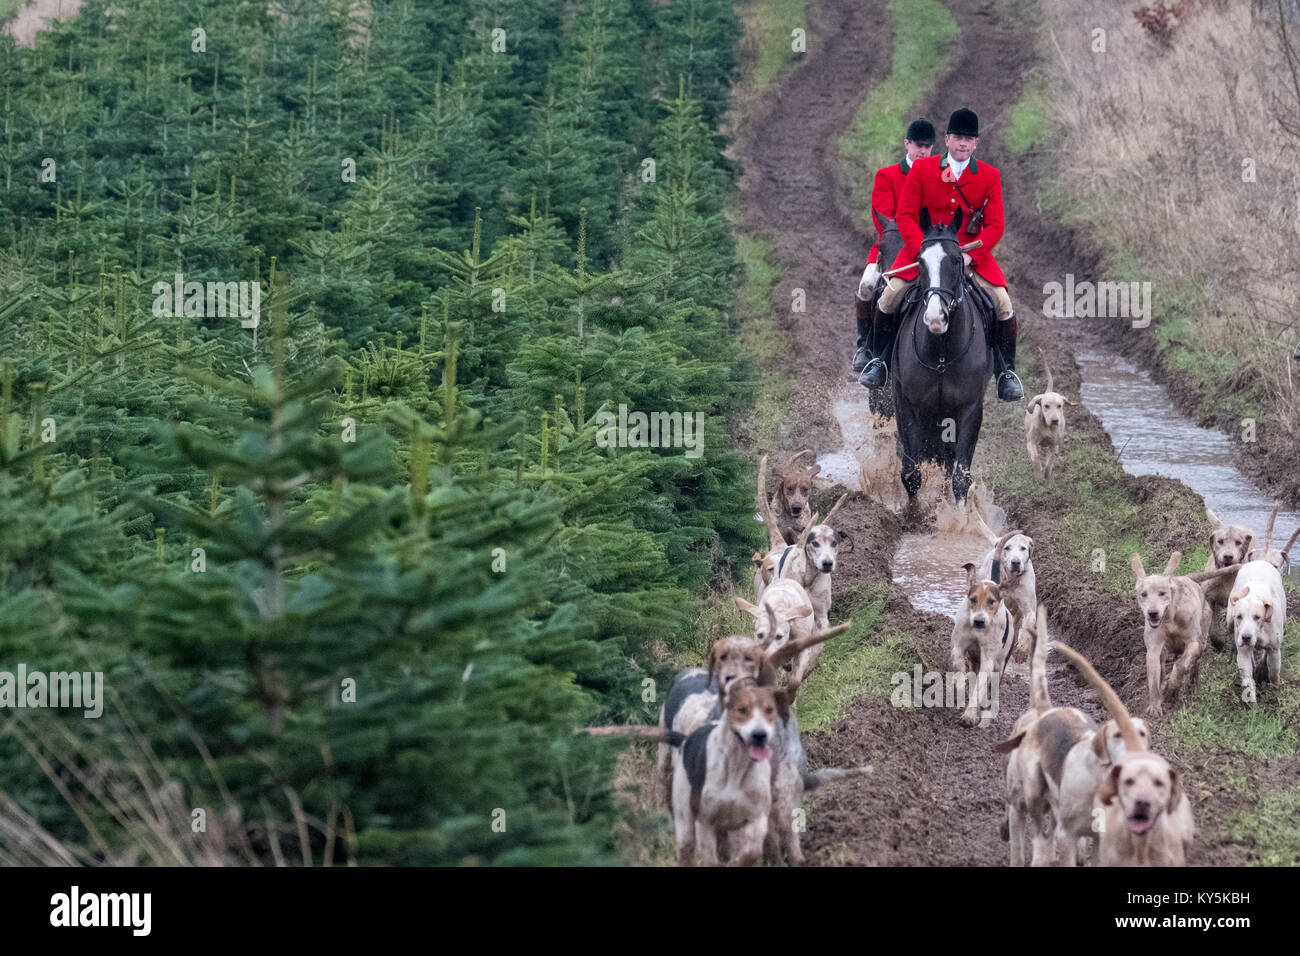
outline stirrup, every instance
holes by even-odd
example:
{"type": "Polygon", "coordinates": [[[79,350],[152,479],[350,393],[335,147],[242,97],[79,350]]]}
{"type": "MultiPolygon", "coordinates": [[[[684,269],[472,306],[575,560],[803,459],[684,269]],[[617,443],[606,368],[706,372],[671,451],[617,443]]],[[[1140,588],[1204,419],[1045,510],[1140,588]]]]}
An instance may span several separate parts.
{"type": "Polygon", "coordinates": [[[867,388],[879,388],[888,383],[888,365],[882,358],[876,357],[869,362],[859,377],[859,384],[867,388]]]}
{"type": "Polygon", "coordinates": [[[1006,369],[998,376],[997,384],[998,400],[1006,402],[1020,401],[1024,396],[1023,386],[1014,370],[1006,369]]]}

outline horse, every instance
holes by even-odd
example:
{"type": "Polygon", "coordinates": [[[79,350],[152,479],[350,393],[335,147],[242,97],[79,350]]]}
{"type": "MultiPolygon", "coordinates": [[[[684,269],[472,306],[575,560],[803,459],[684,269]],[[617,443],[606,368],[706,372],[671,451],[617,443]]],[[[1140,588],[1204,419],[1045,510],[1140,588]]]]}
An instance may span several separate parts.
{"type": "Polygon", "coordinates": [[[970,468],[982,423],[984,390],[991,374],[992,358],[984,317],[969,292],[958,235],[964,212],[959,207],[951,223],[931,224],[928,210],[922,209],[918,220],[924,235],[919,256],[919,278],[899,310],[902,315],[893,353],[893,397],[898,424],[902,482],[913,505],[922,482],[920,467],[923,461],[942,462],[957,504],[964,503],[971,483],[970,468]]]}
{"type": "MultiPolygon", "coordinates": [[[[872,208],[871,213],[880,235],[877,262],[884,268],[895,261],[905,244],[895,220],[884,216],[872,208]]],[[[894,416],[895,408],[892,387],[868,388],[869,407],[872,413],[881,416],[887,420],[894,416]]],[[[876,279],[875,294],[872,299],[869,320],[871,324],[871,351],[873,355],[878,354],[876,337],[881,325],[877,304],[887,280],[882,275],[876,279]]]]}

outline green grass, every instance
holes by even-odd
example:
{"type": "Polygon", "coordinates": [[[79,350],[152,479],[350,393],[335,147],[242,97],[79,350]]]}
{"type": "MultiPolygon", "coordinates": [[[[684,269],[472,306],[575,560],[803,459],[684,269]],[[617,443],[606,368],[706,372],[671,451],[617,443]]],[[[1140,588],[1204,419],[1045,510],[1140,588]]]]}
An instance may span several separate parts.
{"type": "Polygon", "coordinates": [[[1231,841],[1250,847],[1256,855],[1255,863],[1266,866],[1300,865],[1300,827],[1295,826],[1300,814],[1300,786],[1293,786],[1288,789],[1263,793],[1254,805],[1233,814],[1226,823],[1225,828],[1228,837],[1231,841]]]}
{"type": "MultiPolygon", "coordinates": [[[[1300,745],[1300,674],[1284,652],[1286,647],[1295,647],[1300,637],[1300,619],[1292,617],[1286,626],[1282,669],[1278,685],[1257,683],[1257,704],[1251,708],[1240,701],[1240,679],[1235,659],[1224,652],[1215,652],[1203,659],[1199,685],[1193,695],[1179,709],[1170,721],[1169,732],[1175,747],[1200,752],[1198,756],[1207,756],[1224,751],[1244,753],[1255,758],[1291,757],[1300,745]]],[[[1293,589],[1287,593],[1292,603],[1296,601],[1297,593],[1293,589]]]]}
{"type": "MultiPolygon", "coordinates": [[[[1299,741],[1294,726],[1287,726],[1280,709],[1273,700],[1274,690],[1268,685],[1258,685],[1260,702],[1254,707],[1245,706],[1240,699],[1240,683],[1235,661],[1224,652],[1215,652],[1202,662],[1202,673],[1197,689],[1191,697],[1183,701],[1169,723],[1168,732],[1177,747],[1212,753],[1222,750],[1237,751],[1259,758],[1285,757],[1293,755],[1299,741]]],[[[1294,697],[1298,691],[1293,679],[1277,692],[1278,697],[1294,697]]]]}
{"type": "Polygon", "coordinates": [[[778,272],[772,262],[770,245],[755,236],[739,233],[737,237],[737,259],[742,266],[745,275],[739,306],[741,329],[739,340],[741,353],[751,362],[758,374],[758,391],[751,419],[745,424],[760,448],[773,448],[777,443],[780,425],[785,418],[791,388],[789,378],[773,364],[783,348],[783,338],[771,305],[772,292],[778,272]]]}
{"type": "Polygon", "coordinates": [[[820,729],[844,716],[848,706],[856,697],[866,694],[888,697],[893,687],[891,676],[900,671],[910,674],[913,666],[920,657],[913,638],[888,625],[881,626],[888,583],[881,580],[850,594],[847,603],[836,610],[838,619],[854,621],[850,631],[829,641],[817,662],[816,668],[800,690],[798,708],[801,730],[806,732],[820,729]]]}
{"type": "MultiPolygon", "coordinates": [[[[889,0],[888,7],[892,23],[894,41],[890,76],[869,92],[859,108],[848,131],[841,136],[839,143],[841,163],[848,183],[856,195],[862,195],[865,218],[873,171],[901,157],[903,138],[914,104],[924,99],[937,80],[949,68],[949,48],[959,34],[958,25],[941,0],[889,0]]],[[[941,131],[945,118],[929,117],[941,131]]]]}
{"type": "Polygon", "coordinates": [[[804,0],[761,0],[752,5],[748,16],[757,44],[756,56],[749,79],[749,89],[753,94],[762,95],[786,67],[796,62],[796,55],[792,49],[792,31],[797,28],[807,29],[804,0]]]}
{"type": "Polygon", "coordinates": [[[1026,82],[1020,98],[1010,111],[1008,126],[1004,136],[1004,144],[1011,152],[1022,153],[1047,140],[1050,132],[1049,116],[1046,98],[1047,92],[1045,84],[1037,80],[1026,82]]]}

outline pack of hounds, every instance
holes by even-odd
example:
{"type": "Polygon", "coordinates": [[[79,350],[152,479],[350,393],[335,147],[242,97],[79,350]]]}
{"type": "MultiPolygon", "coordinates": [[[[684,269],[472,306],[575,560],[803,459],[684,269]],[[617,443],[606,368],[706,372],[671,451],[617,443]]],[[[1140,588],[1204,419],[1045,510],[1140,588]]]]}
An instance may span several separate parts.
{"type": "MultiPolygon", "coordinates": [[[[807,770],[794,701],[828,639],[849,630],[851,621],[831,627],[832,581],[841,547],[852,548],[852,539],[833,525],[846,494],[822,520],[812,509],[813,480],[820,469],[801,452],[777,472],[776,491],[767,495],[768,458],[760,459],[756,502],[770,538],[768,551],[754,554],[754,602],[736,596],[736,603],[753,618],[753,634],[727,636],[714,644],[704,665],[676,673],[656,726],[587,728],[589,733],[658,739],[658,784],[673,819],[678,863],[801,863],[802,795],[826,782],[871,773],[871,767],[807,770]]],[[[991,546],[979,565],[966,563],[967,594],[953,617],[951,669],[974,689],[958,721],[966,727],[989,725],[992,676],[1004,674],[1011,657],[1029,661],[1030,702],[1008,738],[994,747],[1006,756],[1006,814],[1000,827],[1013,866],[1091,863],[1102,865],[1183,865],[1195,831],[1190,802],[1177,770],[1151,749],[1147,724],[1131,716],[1121,699],[1081,654],[1048,636],[1047,610],[1037,602],[1032,539],[1017,529],[998,535],[978,522],[991,546]],[[1047,655],[1054,646],[1098,693],[1110,717],[1100,725],[1080,709],[1052,705],[1046,671],[1047,655]]],[[[1240,673],[1243,703],[1256,703],[1256,680],[1278,681],[1286,607],[1282,575],[1300,527],[1282,549],[1271,546],[1276,507],[1261,542],[1248,528],[1223,524],[1211,510],[1210,556],[1203,572],[1178,576],[1181,552],[1173,553],[1160,574],[1148,574],[1138,553],[1131,560],[1143,620],[1148,692],[1147,716],[1155,715],[1196,678],[1201,654],[1208,642],[1221,651],[1227,642],[1211,632],[1215,614],[1224,613],[1240,673]]],[[[1031,399],[1024,423],[1029,459],[1039,480],[1049,479],[1061,454],[1066,398],[1053,390],[1049,368],[1047,390],[1031,399]]]]}

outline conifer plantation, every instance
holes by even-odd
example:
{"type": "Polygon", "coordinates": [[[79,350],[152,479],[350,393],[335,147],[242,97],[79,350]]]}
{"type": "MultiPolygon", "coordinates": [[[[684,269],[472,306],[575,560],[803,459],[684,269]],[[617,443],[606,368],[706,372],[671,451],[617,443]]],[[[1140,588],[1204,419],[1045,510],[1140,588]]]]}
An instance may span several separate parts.
{"type": "Polygon", "coordinates": [[[761,529],[753,519],[752,465],[732,450],[732,423],[750,401],[753,379],[733,346],[734,247],[724,212],[737,172],[721,153],[739,27],[728,0],[376,0],[354,5],[326,0],[92,0],[26,48],[0,39],[0,671],[103,673],[103,715],[64,708],[0,707],[0,864],[569,864],[614,862],[613,747],[573,732],[585,724],[654,721],[645,681],[667,688],[670,653],[690,642],[704,592],[747,566],[761,529]],[[600,417],[623,407],[704,415],[703,454],[597,442],[600,417]],[[256,321],[235,309],[234,283],[260,283],[256,321]],[[228,285],[224,315],[211,309],[216,284],[228,285]]]}

